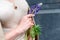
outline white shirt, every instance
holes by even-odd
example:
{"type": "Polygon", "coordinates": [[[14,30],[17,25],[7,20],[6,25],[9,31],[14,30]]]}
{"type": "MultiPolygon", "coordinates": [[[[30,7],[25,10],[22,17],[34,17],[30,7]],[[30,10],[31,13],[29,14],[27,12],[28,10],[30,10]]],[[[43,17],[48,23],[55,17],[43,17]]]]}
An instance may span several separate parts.
{"type": "MultiPolygon", "coordinates": [[[[10,31],[14,28],[15,28],[18,23],[23,16],[26,15],[29,7],[26,1],[27,0],[16,0],[13,2],[15,3],[11,3],[7,1],[4,0],[0,1],[0,20],[1,20],[3,24],[6,28],[3,28],[5,33],[10,31]],[[14,9],[14,4],[15,4],[16,7],[17,5],[17,9],[14,9]],[[7,27],[8,27],[8,28],[7,29],[7,27]]],[[[15,39],[18,40],[24,40],[24,37],[25,33],[24,33],[20,35],[15,39]]]]}

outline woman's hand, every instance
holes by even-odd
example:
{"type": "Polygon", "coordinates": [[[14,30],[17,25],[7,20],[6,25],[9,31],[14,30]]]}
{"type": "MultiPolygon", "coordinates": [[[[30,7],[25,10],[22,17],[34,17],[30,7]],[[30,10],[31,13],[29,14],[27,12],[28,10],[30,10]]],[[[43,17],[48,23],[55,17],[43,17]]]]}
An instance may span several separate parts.
{"type": "MultiPolygon", "coordinates": [[[[34,25],[33,18],[31,18],[35,15],[31,14],[27,14],[29,15],[24,16],[21,20],[17,28],[16,28],[18,33],[21,33],[22,31],[22,33],[26,31],[31,27],[34,25]]],[[[18,20],[18,19],[17,18],[17,20],[18,20]]]]}
{"type": "MultiPolygon", "coordinates": [[[[10,32],[5,34],[5,39],[8,40],[15,40],[16,37],[22,33],[26,31],[31,27],[34,25],[33,19],[31,18],[35,15],[31,14],[27,14],[29,15],[24,16],[21,20],[19,24],[16,29],[11,30],[10,32]],[[11,34],[12,34],[12,35],[11,36],[11,34]]],[[[18,19],[17,18],[17,20],[18,20],[18,19]]]]}

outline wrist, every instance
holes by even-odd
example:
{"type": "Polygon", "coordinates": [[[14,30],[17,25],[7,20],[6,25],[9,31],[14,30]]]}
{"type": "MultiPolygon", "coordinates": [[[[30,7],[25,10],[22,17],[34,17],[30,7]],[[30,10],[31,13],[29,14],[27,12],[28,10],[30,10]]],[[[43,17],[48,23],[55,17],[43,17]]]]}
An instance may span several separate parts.
{"type": "Polygon", "coordinates": [[[15,31],[17,34],[21,34],[25,32],[26,31],[22,28],[19,28],[19,27],[15,29],[15,31]]]}

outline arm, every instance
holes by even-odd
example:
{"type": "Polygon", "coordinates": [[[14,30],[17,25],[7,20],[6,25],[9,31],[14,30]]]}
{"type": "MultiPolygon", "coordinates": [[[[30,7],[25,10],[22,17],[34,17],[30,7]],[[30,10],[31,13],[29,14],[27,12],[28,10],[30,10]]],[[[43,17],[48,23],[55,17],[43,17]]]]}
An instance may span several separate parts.
{"type": "MultiPolygon", "coordinates": [[[[5,34],[5,39],[8,40],[15,40],[16,37],[22,33],[24,33],[22,31],[24,30],[20,30],[20,31],[19,33],[17,29],[14,29],[10,32],[5,34]]],[[[21,28],[20,27],[20,29],[21,29],[21,28]]]]}
{"type": "Polygon", "coordinates": [[[7,33],[6,32],[5,39],[8,40],[13,40],[19,35],[22,33],[26,32],[28,29],[34,25],[33,21],[31,17],[35,16],[33,14],[29,14],[25,16],[21,19],[21,20],[19,24],[15,30],[14,28],[11,32],[7,33]]]}

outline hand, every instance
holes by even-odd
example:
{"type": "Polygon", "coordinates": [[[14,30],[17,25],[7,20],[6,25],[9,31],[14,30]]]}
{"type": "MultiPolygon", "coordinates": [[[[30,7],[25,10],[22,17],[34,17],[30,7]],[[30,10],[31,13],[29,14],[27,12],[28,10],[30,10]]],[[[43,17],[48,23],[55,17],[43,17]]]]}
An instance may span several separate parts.
{"type": "Polygon", "coordinates": [[[17,28],[17,31],[19,32],[23,31],[22,32],[28,31],[27,30],[34,25],[33,18],[31,18],[35,15],[31,14],[27,14],[29,15],[24,16],[21,20],[17,28]]]}

